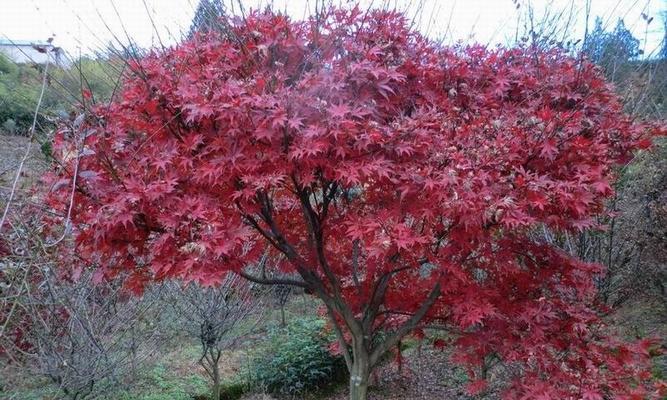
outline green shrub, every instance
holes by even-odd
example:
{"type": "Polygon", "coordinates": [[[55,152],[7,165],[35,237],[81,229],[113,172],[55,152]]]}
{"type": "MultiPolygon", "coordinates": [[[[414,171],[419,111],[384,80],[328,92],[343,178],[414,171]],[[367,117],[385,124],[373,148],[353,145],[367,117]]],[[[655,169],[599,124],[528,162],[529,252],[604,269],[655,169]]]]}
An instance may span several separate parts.
{"type": "Polygon", "coordinates": [[[220,400],[237,400],[241,398],[247,391],[248,387],[247,383],[241,382],[225,382],[221,384],[220,400]]]}
{"type": "Polygon", "coordinates": [[[9,59],[3,54],[0,53],[0,76],[5,75],[14,74],[16,73],[18,69],[16,65],[9,59]]]}
{"type": "Polygon", "coordinates": [[[17,125],[15,121],[10,118],[3,122],[2,124],[2,129],[7,133],[11,134],[15,134],[17,130],[17,125]]]}
{"type": "MultiPolygon", "coordinates": [[[[82,101],[82,90],[88,90],[95,102],[105,102],[109,100],[120,77],[120,71],[111,59],[103,58],[92,59],[85,57],[75,61],[69,68],[64,68],[54,65],[50,65],[48,71],[49,75],[40,107],[37,122],[37,129],[47,131],[54,126],[51,121],[55,117],[77,109],[76,105],[82,101]]],[[[21,64],[16,64],[5,56],[0,53],[0,130],[5,121],[10,120],[14,121],[16,133],[25,134],[32,123],[36,107],[42,87],[44,66],[29,63],[21,64]]]]}
{"type": "Polygon", "coordinates": [[[335,339],[331,332],[326,332],[324,328],[325,324],[324,320],[313,318],[301,318],[292,320],[286,328],[270,327],[268,334],[268,344],[256,351],[253,358],[251,375],[255,385],[260,386],[272,394],[294,396],[303,394],[310,391],[316,391],[340,382],[347,374],[343,357],[332,355],[327,348],[335,339]]]}
{"type": "Polygon", "coordinates": [[[3,71],[0,75],[0,124],[10,119],[14,121],[15,127],[23,130],[30,125],[39,93],[39,73],[33,68],[26,66],[18,66],[11,64],[5,56],[0,55],[0,65],[11,65],[13,68],[2,67],[3,71]]]}

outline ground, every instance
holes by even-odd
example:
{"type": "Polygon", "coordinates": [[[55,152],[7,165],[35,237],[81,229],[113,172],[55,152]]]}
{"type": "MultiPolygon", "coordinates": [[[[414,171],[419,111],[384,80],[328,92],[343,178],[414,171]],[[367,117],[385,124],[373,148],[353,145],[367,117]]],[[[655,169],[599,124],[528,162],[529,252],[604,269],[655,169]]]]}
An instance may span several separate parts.
{"type": "MultiPolygon", "coordinates": [[[[374,375],[374,385],[370,394],[370,400],[424,400],[428,399],[483,400],[499,399],[498,393],[492,389],[484,395],[476,397],[467,396],[464,392],[464,386],[467,381],[466,373],[449,362],[447,351],[438,350],[425,343],[420,346],[416,340],[408,340],[403,353],[405,361],[400,372],[394,360],[387,360],[374,375]]],[[[204,400],[208,390],[206,378],[201,368],[197,363],[199,348],[197,343],[185,338],[176,338],[173,344],[165,346],[171,350],[158,355],[147,368],[138,373],[128,389],[123,389],[104,398],[111,400],[204,400]]],[[[667,311],[664,306],[653,302],[634,302],[609,321],[619,326],[628,337],[644,337],[648,335],[664,338],[667,331],[667,311]]],[[[6,397],[0,397],[7,400],[33,400],[60,399],[58,393],[48,381],[6,367],[0,370],[6,388],[12,387],[6,397]]],[[[222,363],[224,380],[231,381],[238,379],[249,362],[249,353],[257,343],[262,334],[261,332],[255,337],[250,338],[238,347],[225,353],[222,363]]],[[[287,320],[308,315],[316,315],[316,309],[309,295],[294,295],[287,306],[287,320]]],[[[345,382],[324,392],[309,396],[307,400],[343,400],[347,398],[345,382]]],[[[277,398],[264,393],[251,392],[243,396],[240,400],[276,400],[277,398]]],[[[654,374],[664,378],[667,366],[664,358],[656,361],[654,374]]],[[[275,308],[266,320],[266,324],[279,323],[279,311],[275,308]]],[[[503,377],[492,373],[491,380],[497,385],[502,382],[503,377]]]]}
{"type": "MultiPolygon", "coordinates": [[[[3,189],[10,185],[15,175],[16,170],[24,154],[29,141],[27,137],[22,136],[3,134],[0,130],[0,186],[3,189]]],[[[36,141],[32,143],[30,155],[26,161],[22,175],[24,182],[26,177],[35,177],[38,173],[44,169],[46,160],[41,150],[41,145],[36,141]]]]}

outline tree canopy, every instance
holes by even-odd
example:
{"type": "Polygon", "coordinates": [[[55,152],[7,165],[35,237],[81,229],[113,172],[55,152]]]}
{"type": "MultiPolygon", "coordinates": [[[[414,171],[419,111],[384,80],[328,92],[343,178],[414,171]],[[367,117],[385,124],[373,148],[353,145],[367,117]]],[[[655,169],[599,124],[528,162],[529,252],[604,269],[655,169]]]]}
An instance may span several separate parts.
{"type": "Polygon", "coordinates": [[[299,22],[271,12],[253,13],[230,25],[230,33],[203,32],[164,52],[151,54],[133,66],[116,101],[98,107],[77,125],[60,128],[54,149],[60,164],[51,176],[50,204],[65,215],[70,208],[79,257],[96,266],[99,277],[128,274],[128,285],[140,291],[145,282],[173,277],[214,285],[232,271],[259,283],[300,285],[324,301],[351,374],[351,399],[365,399],[369,370],[408,333],[420,335],[425,322],[434,322],[450,331],[456,351],[455,359],[470,369],[470,392],[483,391],[488,364],[498,360],[520,367],[506,393],[508,398],[568,398],[603,399],[611,393],[618,398],[652,396],[644,357],[650,342],[624,343],[605,336],[592,303],[599,266],[578,261],[536,234],[544,229],[563,234],[593,227],[612,191],[613,166],[627,161],[635,150],[649,145],[651,136],[665,132],[661,126],[640,123],[623,114],[619,100],[594,65],[557,51],[532,48],[440,47],[411,29],[404,16],[395,12],[330,9],[325,15],[299,22]],[[264,257],[273,268],[261,274],[251,267],[264,257]]]}

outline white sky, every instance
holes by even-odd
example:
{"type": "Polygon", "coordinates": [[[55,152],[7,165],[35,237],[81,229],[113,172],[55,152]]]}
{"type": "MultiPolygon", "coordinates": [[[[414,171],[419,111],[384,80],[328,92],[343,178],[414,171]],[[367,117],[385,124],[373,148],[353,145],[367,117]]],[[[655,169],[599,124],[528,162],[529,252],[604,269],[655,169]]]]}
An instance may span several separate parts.
{"type": "MultiPolygon", "coordinates": [[[[74,56],[99,50],[113,40],[114,35],[124,40],[127,35],[142,47],[158,45],[158,37],[166,44],[174,43],[183,31],[187,31],[198,0],[0,0],[0,39],[43,41],[55,33],[55,43],[74,56]],[[157,27],[156,31],[151,24],[151,16],[157,27]]],[[[517,0],[521,5],[518,10],[512,0],[361,0],[362,6],[387,4],[406,11],[424,32],[435,38],[444,38],[448,42],[462,40],[493,44],[507,42],[514,38],[520,14],[524,16],[531,3],[538,21],[548,7],[553,13],[564,9],[572,10],[573,20],[569,34],[575,37],[583,36],[585,25],[585,0],[517,0]],[[416,6],[420,2],[424,6],[420,9],[416,6]]],[[[667,10],[667,0],[590,0],[591,13],[588,29],[592,29],[595,16],[601,16],[611,30],[619,18],[623,18],[626,25],[640,41],[646,54],[650,55],[659,48],[664,34],[661,13],[667,10]],[[646,21],[641,18],[642,12],[655,19],[647,26],[646,21]]],[[[245,10],[272,3],[280,10],[285,10],[295,18],[302,18],[307,10],[313,6],[314,0],[242,0],[245,10]]]]}

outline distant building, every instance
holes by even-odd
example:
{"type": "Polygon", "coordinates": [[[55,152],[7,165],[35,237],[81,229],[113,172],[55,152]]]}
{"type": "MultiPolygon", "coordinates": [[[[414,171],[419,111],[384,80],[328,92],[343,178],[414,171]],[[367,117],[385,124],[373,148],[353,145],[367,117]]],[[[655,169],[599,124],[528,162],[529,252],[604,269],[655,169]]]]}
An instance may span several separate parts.
{"type": "Polygon", "coordinates": [[[28,63],[45,64],[48,58],[50,63],[62,66],[67,64],[66,56],[63,49],[47,42],[12,41],[8,40],[0,39],[0,52],[17,64],[24,63],[28,63]]]}

